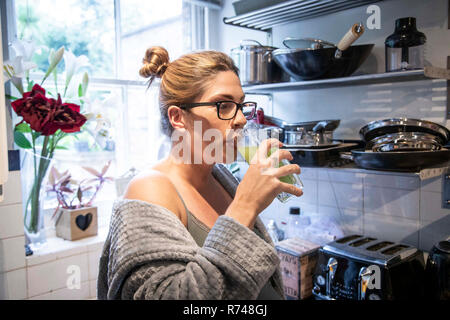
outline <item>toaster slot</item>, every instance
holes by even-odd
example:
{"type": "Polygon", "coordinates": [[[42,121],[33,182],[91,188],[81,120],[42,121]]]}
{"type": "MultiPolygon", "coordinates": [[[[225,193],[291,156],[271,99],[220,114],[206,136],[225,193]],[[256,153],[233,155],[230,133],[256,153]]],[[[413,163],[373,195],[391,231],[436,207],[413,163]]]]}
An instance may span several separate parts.
{"type": "Polygon", "coordinates": [[[352,235],[350,236],[349,236],[342,238],[338,240],[336,240],[336,242],[341,244],[344,243],[354,240],[358,238],[360,238],[363,236],[359,235],[352,235]]]}
{"type": "Polygon", "coordinates": [[[394,246],[389,248],[382,251],[381,253],[385,255],[392,255],[397,253],[404,249],[408,248],[410,246],[402,245],[396,245],[394,246]]]}
{"type": "Polygon", "coordinates": [[[393,242],[385,241],[372,245],[365,249],[369,251],[377,251],[388,246],[393,244],[393,242]]]}
{"type": "Polygon", "coordinates": [[[366,244],[377,239],[373,238],[367,237],[349,244],[350,246],[354,247],[358,247],[362,245],[366,244]]]}

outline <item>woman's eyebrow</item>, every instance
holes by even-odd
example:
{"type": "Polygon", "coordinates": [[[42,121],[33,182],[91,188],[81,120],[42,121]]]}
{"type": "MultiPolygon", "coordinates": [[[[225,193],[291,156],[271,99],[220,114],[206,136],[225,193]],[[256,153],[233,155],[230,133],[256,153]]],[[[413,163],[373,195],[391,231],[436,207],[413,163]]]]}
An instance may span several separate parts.
{"type": "MultiPolygon", "coordinates": [[[[230,95],[226,94],[220,94],[216,95],[210,98],[209,100],[226,99],[232,101],[234,101],[234,97],[230,95]]],[[[243,101],[245,97],[245,95],[243,95],[239,101],[243,101]]]]}

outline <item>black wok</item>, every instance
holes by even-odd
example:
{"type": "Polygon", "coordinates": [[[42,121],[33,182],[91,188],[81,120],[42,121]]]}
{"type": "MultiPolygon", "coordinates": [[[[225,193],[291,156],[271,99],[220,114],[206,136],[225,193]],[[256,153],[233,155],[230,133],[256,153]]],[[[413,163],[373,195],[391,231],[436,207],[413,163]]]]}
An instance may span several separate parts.
{"type": "MultiPolygon", "coordinates": [[[[346,34],[336,46],[325,41],[313,39],[306,39],[312,42],[312,47],[277,49],[272,52],[273,59],[284,71],[298,81],[307,80],[331,78],[349,76],[359,68],[362,63],[366,60],[375,44],[356,45],[351,47],[352,43],[357,40],[364,31],[362,24],[354,24],[346,34]]],[[[308,43],[303,39],[297,39],[299,42],[308,43]]],[[[287,39],[283,42],[287,46],[287,39]]],[[[291,42],[296,39],[289,39],[291,42]]]]}
{"type": "Polygon", "coordinates": [[[377,152],[367,151],[363,149],[353,150],[341,153],[341,158],[354,161],[357,166],[366,169],[410,172],[416,172],[422,169],[445,163],[450,161],[450,149],[442,148],[441,150],[427,151],[408,151],[386,152],[377,152]]]}
{"type": "Polygon", "coordinates": [[[273,58],[278,65],[293,78],[299,81],[304,80],[323,79],[349,76],[355,72],[368,57],[375,44],[366,44],[364,45],[357,45],[351,46],[342,53],[342,57],[338,59],[334,57],[336,48],[326,48],[311,50],[295,49],[295,51],[282,49],[275,50],[273,54],[273,58]]]}

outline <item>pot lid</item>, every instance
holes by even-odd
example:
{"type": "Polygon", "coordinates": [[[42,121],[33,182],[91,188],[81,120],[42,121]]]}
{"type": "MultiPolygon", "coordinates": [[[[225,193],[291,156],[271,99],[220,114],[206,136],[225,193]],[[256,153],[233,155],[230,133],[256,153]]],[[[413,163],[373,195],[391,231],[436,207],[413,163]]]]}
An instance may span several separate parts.
{"type": "Polygon", "coordinates": [[[287,38],[283,40],[283,44],[288,48],[291,49],[318,49],[330,47],[337,47],[332,43],[324,40],[311,38],[287,38]]]}
{"type": "Polygon", "coordinates": [[[450,139],[450,131],[446,127],[430,121],[410,118],[392,118],[390,119],[377,120],[369,123],[360,129],[359,133],[363,140],[368,141],[372,140],[380,136],[391,133],[404,132],[421,132],[433,134],[439,138],[444,146],[450,139]]]}

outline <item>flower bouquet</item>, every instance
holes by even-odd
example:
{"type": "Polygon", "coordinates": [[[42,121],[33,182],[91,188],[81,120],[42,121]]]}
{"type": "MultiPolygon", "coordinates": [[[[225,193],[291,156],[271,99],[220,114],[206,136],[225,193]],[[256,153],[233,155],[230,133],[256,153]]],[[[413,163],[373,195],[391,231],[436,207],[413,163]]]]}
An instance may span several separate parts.
{"type": "MultiPolygon", "coordinates": [[[[58,145],[66,136],[80,131],[87,120],[86,116],[80,113],[80,105],[75,103],[63,102],[61,96],[58,92],[57,79],[57,67],[64,55],[66,70],[66,78],[64,91],[65,95],[73,76],[77,70],[70,62],[70,52],[66,52],[62,46],[58,51],[50,50],[48,69],[39,84],[30,79],[29,70],[38,67],[30,61],[34,50],[31,42],[17,40],[12,45],[17,57],[4,62],[4,69],[5,81],[11,80],[21,97],[7,96],[15,113],[23,119],[14,126],[14,142],[25,151],[24,157],[28,156],[32,162],[31,166],[33,175],[31,185],[28,189],[28,193],[24,199],[24,223],[27,240],[36,243],[45,242],[45,234],[41,233],[43,220],[40,203],[41,199],[41,188],[56,150],[64,148],[58,145]],[[53,94],[43,88],[44,83],[52,74],[54,81],[53,94]],[[24,90],[24,77],[27,91],[24,90]]],[[[79,98],[83,97],[86,93],[88,82],[88,76],[85,72],[82,82],[78,87],[79,98]]]]}

